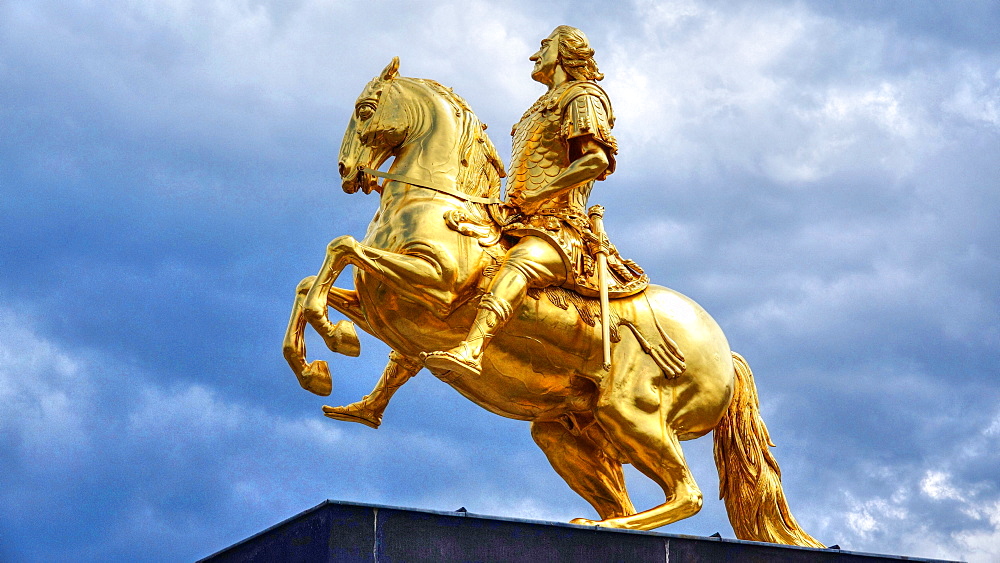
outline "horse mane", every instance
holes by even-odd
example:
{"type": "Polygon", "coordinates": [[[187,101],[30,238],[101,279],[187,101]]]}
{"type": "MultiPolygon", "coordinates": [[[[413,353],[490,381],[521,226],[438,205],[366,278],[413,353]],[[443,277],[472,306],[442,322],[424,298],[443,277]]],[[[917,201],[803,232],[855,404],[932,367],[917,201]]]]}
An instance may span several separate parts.
{"type": "Polygon", "coordinates": [[[492,142],[485,132],[487,125],[482,123],[465,100],[451,89],[431,79],[410,79],[415,82],[426,86],[446,101],[454,109],[456,117],[461,119],[461,137],[459,141],[459,150],[463,167],[458,180],[457,188],[462,192],[480,196],[499,198],[501,184],[500,179],[506,176],[505,168],[492,142]]]}

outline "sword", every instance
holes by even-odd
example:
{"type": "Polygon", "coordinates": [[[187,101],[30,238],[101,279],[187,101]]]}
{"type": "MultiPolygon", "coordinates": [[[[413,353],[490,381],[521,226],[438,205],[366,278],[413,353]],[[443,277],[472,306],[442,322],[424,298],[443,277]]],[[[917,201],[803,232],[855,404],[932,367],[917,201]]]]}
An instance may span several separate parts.
{"type": "Polygon", "coordinates": [[[611,364],[610,314],[608,288],[609,275],[608,266],[608,240],[603,224],[604,206],[595,205],[589,208],[588,213],[591,223],[591,227],[599,242],[597,257],[598,283],[600,292],[601,320],[603,347],[603,366],[606,371],[610,370],[611,364]]]}

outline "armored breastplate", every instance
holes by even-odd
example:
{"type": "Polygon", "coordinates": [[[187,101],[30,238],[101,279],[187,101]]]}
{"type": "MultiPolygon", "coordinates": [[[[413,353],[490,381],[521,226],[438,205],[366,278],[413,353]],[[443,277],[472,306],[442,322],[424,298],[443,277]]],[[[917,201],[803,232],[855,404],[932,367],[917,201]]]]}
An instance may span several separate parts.
{"type": "MultiPolygon", "coordinates": [[[[563,135],[563,108],[560,102],[562,95],[571,84],[565,84],[545,94],[529,108],[512,130],[513,143],[512,162],[509,172],[508,197],[526,192],[530,194],[545,186],[569,166],[568,147],[563,135]]],[[[572,209],[583,212],[592,186],[591,181],[560,195],[542,205],[540,211],[572,209]]]]}

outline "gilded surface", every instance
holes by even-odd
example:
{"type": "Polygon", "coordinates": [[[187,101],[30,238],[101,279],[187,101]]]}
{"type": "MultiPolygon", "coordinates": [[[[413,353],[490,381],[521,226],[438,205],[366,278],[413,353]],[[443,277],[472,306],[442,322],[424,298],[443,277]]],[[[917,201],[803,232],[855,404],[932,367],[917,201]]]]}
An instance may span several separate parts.
{"type": "MultiPolygon", "coordinates": [[[[586,296],[595,297],[599,292],[599,276],[594,259],[598,252],[599,241],[594,234],[587,216],[587,203],[595,181],[604,179],[614,171],[617,144],[610,131],[614,124],[610,101],[602,88],[589,80],[575,80],[562,83],[541,96],[525,113],[512,130],[513,147],[507,195],[512,200],[528,199],[546,191],[546,187],[572,164],[571,143],[575,139],[586,137],[602,146],[607,156],[607,167],[588,181],[582,182],[541,201],[537,208],[523,213],[503,229],[514,237],[537,236],[551,243],[560,253],[564,267],[569,273],[565,286],[586,296]]],[[[609,292],[617,298],[640,292],[648,283],[648,278],[634,262],[622,259],[616,250],[609,250],[608,257],[616,267],[611,276],[609,292]]]]}
{"type": "MultiPolygon", "coordinates": [[[[611,121],[609,114],[610,103],[600,87],[587,82],[571,81],[552,89],[535,102],[514,127],[511,134],[513,142],[512,161],[507,189],[509,197],[519,197],[523,194],[540,192],[553,179],[569,167],[570,160],[568,141],[572,138],[590,135],[609,147],[609,159],[613,162],[616,144],[610,133],[611,121]]],[[[594,184],[590,180],[544,202],[538,210],[556,210],[565,209],[584,214],[588,198],[594,184]]],[[[613,171],[613,164],[598,178],[603,179],[613,171]]]]}
{"type": "Polygon", "coordinates": [[[303,388],[323,396],[331,393],[332,381],[326,361],[306,361],[304,330],[312,325],[331,351],[354,356],[360,353],[355,326],[386,342],[393,352],[372,393],[351,405],[322,408],[328,417],[378,427],[391,396],[424,367],[481,407],[503,416],[531,422],[531,434],[559,475],[598,512],[599,520],[577,519],[578,524],[649,530],[696,514],[703,501],[679,444],[715,431],[716,460],[729,516],[740,539],[820,546],[791,517],[780,484],[780,473],[768,451],[770,440],[759,414],[752,374],[744,360],[732,352],[720,327],[697,303],[671,289],[651,284],[612,295],[609,289],[626,278],[643,278],[638,266],[626,263],[585,213],[592,186],[613,171],[615,146],[610,102],[594,81],[601,79],[585,36],[579,30],[560,25],[533,56],[532,77],[548,89],[514,129],[515,154],[506,202],[497,199],[505,172],[482,124],[462,98],[434,81],[400,76],[397,58],[364,88],[345,132],[338,163],[344,191],[378,194],[379,206],[362,241],[342,235],[329,243],[320,271],[299,283],[284,343],[284,355],[303,388]],[[634,508],[625,487],[622,464],[631,464],[662,488],[665,502],[640,512],[634,508]],[[334,287],[334,282],[347,266],[354,266],[354,290],[334,287]],[[606,280],[590,293],[577,283],[581,274],[606,280]],[[380,184],[371,172],[392,158],[387,180],[380,184]],[[348,318],[334,323],[328,315],[331,308],[348,318]],[[577,241],[567,245],[564,230],[577,241]]]}

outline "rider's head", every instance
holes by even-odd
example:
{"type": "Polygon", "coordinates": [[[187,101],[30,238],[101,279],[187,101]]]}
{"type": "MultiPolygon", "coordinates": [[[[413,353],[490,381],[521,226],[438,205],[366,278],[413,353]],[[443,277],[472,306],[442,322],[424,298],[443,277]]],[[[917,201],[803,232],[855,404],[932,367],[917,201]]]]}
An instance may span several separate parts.
{"type": "Polygon", "coordinates": [[[574,27],[562,25],[555,28],[550,37],[554,39],[558,38],[558,49],[559,63],[565,72],[576,80],[602,80],[605,76],[600,72],[594,59],[595,51],[590,47],[588,39],[582,31],[574,27]]]}

